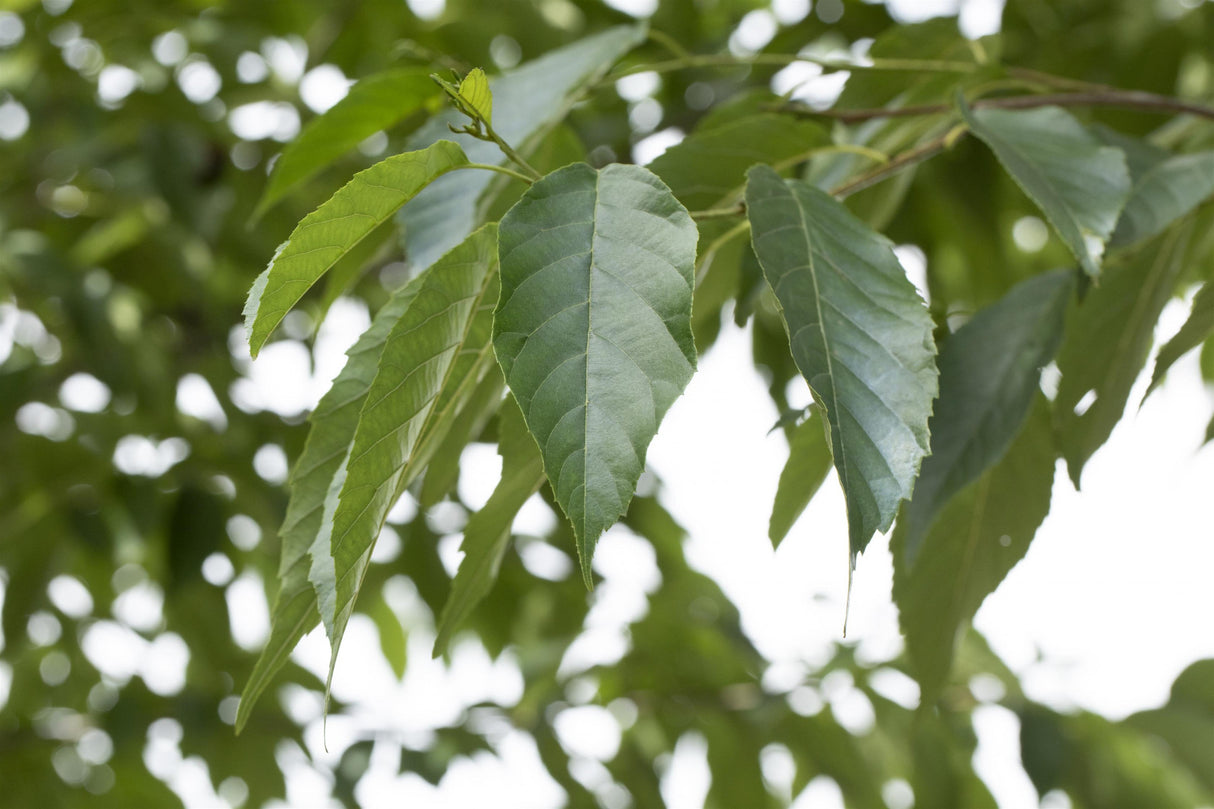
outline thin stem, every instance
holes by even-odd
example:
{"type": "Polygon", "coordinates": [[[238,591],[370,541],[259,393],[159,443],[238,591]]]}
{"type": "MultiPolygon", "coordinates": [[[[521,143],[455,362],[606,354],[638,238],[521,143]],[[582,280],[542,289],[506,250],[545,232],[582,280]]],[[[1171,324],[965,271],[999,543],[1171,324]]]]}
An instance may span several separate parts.
{"type": "Polygon", "coordinates": [[[529,182],[541,179],[543,175],[534,168],[499,135],[488,122],[478,118],[479,123],[484,127],[484,131],[487,139],[495,143],[509,159],[522,169],[525,175],[529,177],[529,182]]]}
{"type": "Polygon", "coordinates": [[[482,169],[502,174],[520,180],[529,185],[533,183],[538,177],[534,178],[504,166],[490,164],[476,163],[470,163],[460,167],[468,169],[482,169]]]}
{"type": "Polygon", "coordinates": [[[645,72],[669,72],[693,68],[716,67],[745,67],[757,65],[785,66],[799,62],[815,64],[827,70],[866,72],[922,72],[945,73],[972,73],[978,66],[973,63],[942,60],[892,59],[874,59],[861,63],[844,60],[819,58],[800,54],[767,54],[762,53],[749,56],[737,56],[726,54],[694,54],[662,62],[638,65],[614,72],[603,81],[610,82],[627,75],[645,72]]]}
{"type": "Polygon", "coordinates": [[[748,219],[743,219],[732,228],[713,240],[702,253],[702,257],[698,263],[695,282],[698,288],[711,265],[716,253],[727,243],[748,230],[750,226],[748,219]]]}
{"type": "MultiPolygon", "coordinates": [[[[1048,106],[1073,107],[1108,107],[1171,114],[1188,114],[1214,121],[1214,108],[1175,98],[1142,91],[1120,90],[1102,90],[1098,91],[1016,96],[974,100],[972,108],[1005,109],[1027,109],[1048,106]]],[[[910,117],[950,113],[955,108],[945,104],[903,106],[902,107],[843,110],[814,110],[798,105],[785,105],[781,110],[800,117],[828,118],[846,123],[854,123],[880,118],[910,117]]]]}
{"type": "Polygon", "coordinates": [[[705,220],[723,218],[728,218],[745,214],[745,207],[743,203],[740,203],[726,208],[716,208],[689,212],[691,216],[694,220],[705,220]]]}
{"type": "Polygon", "coordinates": [[[965,124],[959,124],[944,134],[896,156],[886,164],[830,190],[831,195],[842,198],[875,184],[904,169],[927,160],[950,147],[969,130],[965,124]]]}
{"type": "Polygon", "coordinates": [[[772,168],[778,172],[785,170],[823,154],[846,153],[859,155],[867,158],[878,164],[887,164],[891,159],[889,155],[877,149],[857,144],[832,144],[832,145],[815,148],[773,164],[772,168]]]}
{"type": "Polygon", "coordinates": [[[660,45],[670,52],[674,57],[679,59],[692,58],[693,54],[674,38],[664,32],[651,28],[648,31],[648,38],[652,41],[660,45]]]}

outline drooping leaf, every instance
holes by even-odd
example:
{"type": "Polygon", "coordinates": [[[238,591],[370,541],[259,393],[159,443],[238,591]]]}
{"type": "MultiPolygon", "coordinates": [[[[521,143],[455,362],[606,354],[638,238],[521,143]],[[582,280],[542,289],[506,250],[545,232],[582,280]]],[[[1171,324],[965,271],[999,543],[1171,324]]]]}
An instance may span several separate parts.
{"type": "Polygon", "coordinates": [[[538,447],[530,434],[514,399],[510,397],[501,407],[499,418],[499,452],[502,458],[502,479],[485,505],[470,517],[465,529],[461,545],[464,555],[438,622],[434,651],[436,658],[445,652],[455,631],[492,587],[509,544],[512,521],[528,498],[542,487],[545,478],[542,458],[538,447]]]}
{"type": "Polygon", "coordinates": [[[447,434],[435,450],[427,465],[418,500],[420,508],[426,509],[438,503],[454,489],[458,481],[460,456],[469,441],[475,439],[501,405],[504,380],[496,365],[491,365],[489,371],[452,422],[447,434]]]}
{"type": "MultiPolygon", "coordinates": [[[[645,39],[644,25],[615,27],[554,51],[494,78],[488,82],[496,105],[494,130],[525,157],[551,127],[563,120],[584,89],[599,81],[619,58],[645,39]]],[[[406,253],[414,268],[424,269],[483,222],[485,199],[495,178],[487,172],[461,172],[440,180],[420,195],[418,202],[402,210],[397,220],[403,230],[406,253]]],[[[495,144],[450,132],[448,125],[462,126],[468,120],[454,109],[429,120],[409,141],[410,148],[421,148],[441,139],[453,139],[463,147],[472,162],[502,165],[508,160],[495,144]]]]}
{"type": "Polygon", "coordinates": [[[416,476],[462,404],[479,382],[489,361],[489,331],[492,308],[497,291],[495,225],[478,230],[421,277],[415,301],[391,329],[361,411],[347,461],[337,474],[345,477],[331,519],[326,518],[313,553],[312,580],[332,649],[331,670],[373,547],[389,510],[403,489],[416,476]]]}
{"type": "Polygon", "coordinates": [[[1132,191],[1110,242],[1114,246],[1133,244],[1162,233],[1168,226],[1185,215],[1214,194],[1214,150],[1174,156],[1156,164],[1134,179],[1132,191]]]}
{"type": "Polygon", "coordinates": [[[244,310],[245,321],[251,353],[255,357],[277,324],[323,274],[434,179],[469,162],[459,146],[449,141],[440,141],[422,150],[393,156],[361,172],[327,201],[301,221],[286,242],[281,245],[267,268],[255,281],[244,310]]]}
{"type": "Polygon", "coordinates": [[[271,635],[242,694],[235,727],[242,729],[259,697],[302,637],[319,622],[316,593],[307,576],[311,563],[308,553],[321,529],[325,500],[338,494],[332,491],[335,476],[347,457],[366,395],[370,388],[385,341],[393,327],[417,296],[423,276],[419,276],[392,296],[379,311],[368,328],[349,351],[346,364],[309,418],[312,426],[300,457],[292,471],[287,512],[281,529],[282,547],[279,570],[279,590],[271,616],[271,635]]]}
{"type": "Polygon", "coordinates": [[[254,213],[254,219],[258,218],[294,188],[375,133],[390,128],[418,110],[439,92],[424,68],[398,68],[365,77],[352,86],[346,96],[325,112],[310,121],[286,147],[275,162],[265,191],[254,213]]]}
{"type": "Polygon", "coordinates": [[[705,130],[697,130],[655,159],[648,167],[666,183],[677,198],[690,210],[708,209],[722,203],[731,192],[740,191],[745,179],[745,172],[756,163],[775,163],[805,155],[813,149],[829,143],[829,136],[820,126],[785,115],[762,113],[742,117],[705,130]]]}
{"type": "Polygon", "coordinates": [[[833,456],[847,504],[852,561],[863,550],[875,531],[888,529],[902,500],[908,498],[928,445],[928,420],[937,390],[932,323],[925,306],[899,264],[888,240],[868,228],[829,195],[801,181],[785,181],[768,166],[757,166],[748,172],[746,202],[755,253],[782,310],[794,359],[826,417],[833,456]]]}
{"type": "Polygon", "coordinates": [[[1090,291],[1069,321],[1067,336],[1060,349],[1057,364],[1062,374],[1054,408],[1054,422],[1071,479],[1078,488],[1083,467],[1089,458],[1106,441],[1121,418],[1132,387],[1149,354],[1155,327],[1163,308],[1172,295],[1183,268],[1183,261],[1192,228],[1183,224],[1108,267],[1108,271],[1100,286],[1090,291]]]}
{"type": "Polygon", "coordinates": [[[1064,317],[1074,285],[1074,273],[1059,269],[1033,277],[1015,287],[998,302],[980,311],[945,342],[939,358],[940,392],[931,421],[931,455],[924,461],[913,495],[898,520],[906,566],[913,570],[922,543],[938,513],[954,495],[1000,459],[1019,430],[1039,389],[1040,369],[1052,361],[1062,338],[1064,317]]]}
{"type": "Polygon", "coordinates": [[[769,537],[774,547],[778,547],[824,481],[832,465],[831,449],[820,419],[813,414],[793,429],[789,441],[789,457],[780,476],[769,524],[769,537]]]}
{"type": "Polygon", "coordinates": [[[900,523],[895,529],[892,541],[895,559],[895,597],[909,657],[927,704],[934,700],[947,680],[958,637],[988,594],[993,591],[1024,554],[1049,509],[1056,456],[1049,425],[1048,408],[1039,394],[1027,421],[1000,461],[950,498],[923,535],[913,565],[906,558],[906,532],[900,523]]]}
{"type": "Polygon", "coordinates": [[[1157,356],[1151,381],[1144,397],[1150,395],[1163,380],[1169,368],[1185,354],[1203,344],[1214,332],[1214,284],[1207,283],[1198,292],[1194,298],[1189,318],[1178,332],[1167,343],[1162,346],[1157,356]]]}
{"type": "Polygon", "coordinates": [[[494,322],[494,347],[505,376],[542,451],[546,473],[561,506],[574,526],[584,579],[591,584],[591,558],[597,538],[624,513],[643,468],[645,454],[663,416],[691,378],[696,358],[690,323],[697,229],[686,211],[654,175],[641,167],[612,164],[598,172],[584,164],[573,164],[535,183],[502,221],[500,236],[502,291],[494,322]]]}
{"type": "Polygon", "coordinates": [[[1023,111],[984,109],[970,110],[961,100],[960,106],[963,117],[973,133],[987,144],[1014,180],[1041,210],[1090,277],[1099,277],[1102,252],[1113,233],[1130,192],[1130,178],[1123,153],[1115,148],[1103,145],[1066,111],[1055,106],[1023,111]]]}

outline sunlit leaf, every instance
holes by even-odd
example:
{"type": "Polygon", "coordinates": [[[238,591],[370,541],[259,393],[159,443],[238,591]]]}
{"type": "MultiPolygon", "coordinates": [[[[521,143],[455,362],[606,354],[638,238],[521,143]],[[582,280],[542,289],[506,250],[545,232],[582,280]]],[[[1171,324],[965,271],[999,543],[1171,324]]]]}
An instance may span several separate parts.
{"type": "Polygon", "coordinates": [[[483,70],[475,67],[461,82],[458,91],[460,96],[479,117],[487,123],[492,124],[492,117],[493,99],[488,80],[483,70]]]}
{"type": "Polygon", "coordinates": [[[254,218],[258,218],[297,186],[369,137],[396,124],[415,112],[439,92],[429,77],[429,70],[421,68],[398,68],[365,77],[352,86],[346,96],[329,109],[310,121],[286,147],[274,163],[266,189],[254,213],[254,218]]]}
{"type": "Polygon", "coordinates": [[[600,171],[575,163],[535,183],[501,222],[502,292],[494,323],[494,348],[507,380],[542,451],[546,473],[561,506],[574,526],[584,579],[591,583],[591,558],[597,538],[624,513],[643,468],[645,454],[664,414],[692,377],[696,354],[689,328],[697,231],[688,213],[653,174],[640,167],[612,164],[600,171]]]}
{"type": "Polygon", "coordinates": [[[358,174],[332,197],[300,222],[287,241],[280,246],[267,268],[257,279],[249,294],[244,313],[251,353],[255,357],[271,333],[286,314],[321,276],[421,190],[439,176],[468,163],[459,146],[449,141],[440,141],[424,149],[393,156],[358,174]]]}
{"type": "Polygon", "coordinates": [[[774,547],[778,547],[824,481],[832,465],[831,448],[819,417],[812,415],[794,428],[789,439],[789,457],[780,476],[769,524],[769,537],[774,547]]]}
{"type": "Polygon", "coordinates": [[[1119,149],[1103,145],[1066,111],[1057,107],[1018,111],[991,109],[971,110],[961,101],[961,111],[972,132],[987,144],[1018,185],[1039,207],[1088,275],[1094,278],[1099,275],[1103,250],[1113,233],[1131,188],[1125,157],[1119,149]]]}
{"type": "Polygon", "coordinates": [[[755,253],[782,309],[794,358],[827,420],[834,462],[846,497],[852,559],[863,550],[875,531],[888,529],[902,500],[908,498],[928,445],[928,420],[938,387],[931,319],[921,299],[905,275],[888,240],[868,228],[829,195],[803,182],[784,180],[768,166],[757,166],[748,173],[746,202],[755,253]]]}

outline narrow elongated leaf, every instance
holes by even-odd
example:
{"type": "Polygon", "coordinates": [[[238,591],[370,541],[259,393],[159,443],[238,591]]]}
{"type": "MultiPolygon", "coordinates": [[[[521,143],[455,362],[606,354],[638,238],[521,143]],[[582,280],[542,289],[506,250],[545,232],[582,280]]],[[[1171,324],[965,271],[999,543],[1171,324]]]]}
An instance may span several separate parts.
{"type": "MultiPolygon", "coordinates": [[[[646,38],[644,25],[615,27],[544,55],[488,81],[495,103],[493,128],[508,143],[523,155],[528,155],[547,131],[561,121],[585,89],[600,80],[617,60],[646,38]]],[[[495,178],[488,172],[460,172],[446,177],[419,195],[418,201],[402,210],[397,220],[403,230],[406,253],[414,267],[422,270],[463,239],[483,221],[489,189],[495,178]]],[[[421,148],[442,139],[453,139],[462,146],[472,162],[502,165],[508,160],[495,144],[450,132],[448,125],[462,126],[468,119],[456,110],[449,110],[425,124],[409,141],[410,148],[421,148]]]]}
{"type": "Polygon", "coordinates": [[[1197,153],[1173,156],[1156,164],[1134,179],[1132,191],[1110,242],[1114,245],[1127,245],[1155,236],[1214,194],[1214,150],[1197,153]]]}
{"type": "Polygon", "coordinates": [[[988,109],[971,110],[961,101],[961,113],[973,133],[987,144],[1014,180],[1042,211],[1089,276],[1096,278],[1100,273],[1100,262],[1104,247],[1113,233],[1130,192],[1131,185],[1124,155],[1118,149],[1103,145],[1066,111],[1055,106],[1023,111],[988,109]]]}
{"type": "Polygon", "coordinates": [[[928,421],[937,389],[932,323],[925,306],[904,273],[887,240],[867,227],[831,196],[801,181],[785,181],[768,166],[756,166],[748,172],[746,202],[755,254],[778,300],[789,335],[792,355],[823,412],[834,459],[847,504],[852,562],[877,530],[888,530],[901,501],[908,497],[928,445],[928,421]]]}
{"type": "Polygon", "coordinates": [[[1062,338],[1064,316],[1074,285],[1074,274],[1068,270],[1057,270],[1023,281],[996,303],[980,311],[945,342],[939,358],[940,392],[931,421],[931,455],[924,461],[913,496],[898,518],[906,564],[913,567],[922,543],[936,517],[952,496],[1000,459],[1019,430],[1039,389],[1040,370],[1053,359],[1062,338]]]}
{"type": "MultiPolygon", "coordinates": [[[[899,522],[892,539],[895,562],[894,595],[912,666],[921,685],[924,705],[933,703],[945,683],[959,635],[984,600],[1023,556],[1049,508],[1055,464],[1055,452],[1050,431],[1048,405],[1039,393],[1025,425],[1000,460],[950,499],[927,530],[913,566],[905,560],[906,531],[899,522]]],[[[942,389],[947,382],[942,368],[942,389]]]]}
{"type": "Polygon", "coordinates": [[[242,694],[236,725],[238,731],[243,727],[256,701],[302,637],[320,621],[315,590],[307,578],[311,563],[308,553],[322,527],[323,505],[333,489],[334,478],[349,452],[365,396],[371,385],[383,346],[392,328],[417,296],[423,276],[419,276],[398,292],[378,311],[371,325],[350,350],[346,364],[309,418],[312,425],[303,452],[291,473],[289,506],[281,529],[282,549],[279,570],[279,590],[272,614],[271,635],[242,694]]]}
{"type": "Polygon", "coordinates": [[[391,127],[419,109],[440,92],[429,77],[429,70],[420,68],[391,69],[363,78],[351,87],[347,95],[328,110],[310,121],[286,147],[275,162],[265,191],[254,213],[254,218],[258,218],[294,188],[375,133],[391,127]]]}
{"type": "Polygon", "coordinates": [[[1189,318],[1176,335],[1163,345],[1157,356],[1152,378],[1144,399],[1162,382],[1169,368],[1185,354],[1203,344],[1214,332],[1214,284],[1207,283],[1198,292],[1194,298],[1189,318]]]}
{"type": "Polygon", "coordinates": [[[423,446],[433,447],[441,438],[440,422],[449,427],[457,403],[464,401],[478,383],[487,362],[490,319],[497,288],[496,259],[496,227],[490,224],[471,236],[423,277],[414,302],[394,326],[386,342],[374,378],[361,411],[347,461],[336,475],[346,474],[331,520],[325,519],[314,550],[311,575],[332,649],[331,670],[373,547],[391,505],[424,463],[423,446]]]}
{"type": "Polygon", "coordinates": [[[454,633],[462,622],[491,589],[509,544],[513,519],[530,496],[539,490],[545,479],[543,461],[538,447],[529,432],[517,405],[511,396],[501,407],[499,419],[499,452],[502,458],[502,477],[494,492],[484,506],[470,517],[465,529],[461,548],[465,554],[455,577],[438,623],[434,652],[436,658],[445,652],[454,633]]]}
{"type": "Polygon", "coordinates": [[[358,174],[332,197],[301,221],[253,285],[244,312],[251,353],[255,357],[273,330],[286,314],[324,273],[409,200],[436,178],[469,162],[459,146],[449,141],[440,141],[422,150],[393,156],[358,174]]]}
{"type": "Polygon", "coordinates": [[[819,418],[813,414],[793,429],[789,442],[789,457],[780,475],[769,524],[769,537],[774,547],[778,547],[824,481],[832,465],[831,449],[819,418]]]}
{"type": "Polygon", "coordinates": [[[561,506],[574,526],[584,579],[591,584],[591,558],[597,538],[624,513],[643,468],[645,454],[661,420],[692,376],[696,358],[690,323],[697,231],[689,215],[657,177],[641,167],[612,164],[598,172],[584,164],[573,164],[535,183],[502,220],[500,235],[502,292],[495,316],[494,344],[499,363],[543,454],[546,473],[561,506]]]}
{"type": "Polygon", "coordinates": [[[798,120],[786,115],[767,113],[746,116],[703,131],[697,130],[654,160],[648,167],[665,182],[680,201],[691,210],[712,208],[717,205],[733,192],[740,192],[745,180],[745,172],[756,163],[774,163],[804,155],[811,150],[829,143],[829,137],[825,130],[813,123],[798,120]]]}
{"type": "Polygon", "coordinates": [[[492,364],[487,374],[454,419],[446,435],[436,448],[427,465],[418,500],[420,508],[427,509],[436,504],[455,488],[459,475],[459,463],[462,452],[470,440],[474,440],[501,406],[504,381],[496,365],[492,364]]]}
{"type": "Polygon", "coordinates": [[[1054,408],[1054,421],[1070,476],[1078,488],[1083,467],[1089,458],[1106,441],[1123,414],[1132,387],[1149,354],[1155,327],[1163,308],[1172,295],[1178,281],[1192,227],[1184,225],[1141,247],[1132,255],[1109,266],[1105,281],[1089,292],[1073,317],[1069,318],[1068,333],[1059,352],[1058,367],[1062,374],[1054,408]]]}

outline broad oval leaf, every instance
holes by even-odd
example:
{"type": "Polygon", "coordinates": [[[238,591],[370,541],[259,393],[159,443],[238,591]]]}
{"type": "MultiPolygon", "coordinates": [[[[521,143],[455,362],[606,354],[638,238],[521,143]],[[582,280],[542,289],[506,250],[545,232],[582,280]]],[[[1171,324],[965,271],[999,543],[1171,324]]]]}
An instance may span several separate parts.
{"type": "Polygon", "coordinates": [[[905,561],[906,532],[900,522],[891,539],[895,562],[894,597],[897,604],[910,662],[922,689],[923,705],[932,705],[947,680],[959,634],[984,600],[1023,556],[1049,510],[1056,456],[1050,429],[1048,405],[1038,393],[1026,423],[998,463],[988,469],[949,500],[922,539],[918,558],[913,567],[905,561]]]}
{"type": "Polygon", "coordinates": [[[908,498],[929,442],[928,421],[938,385],[931,319],[923,302],[901,268],[888,240],[854,217],[842,204],[817,188],[800,181],[784,180],[768,166],[756,166],[748,172],[746,203],[755,254],[774,291],[789,334],[792,355],[826,417],[835,466],[846,498],[852,562],[878,530],[887,530],[902,500],[908,498]]]}
{"type": "Polygon", "coordinates": [[[1130,193],[1131,185],[1125,157],[1119,149],[1103,145],[1066,111],[1056,106],[1022,111],[991,109],[971,109],[960,100],[961,113],[973,133],[987,144],[1013,179],[1041,210],[1089,276],[1095,278],[1100,274],[1100,260],[1130,193]]]}
{"type": "Polygon", "coordinates": [[[275,162],[265,191],[253,214],[257,219],[295,187],[375,133],[390,128],[415,112],[439,92],[429,76],[429,70],[420,67],[389,70],[363,78],[352,86],[346,96],[328,110],[310,121],[286,147],[275,162]]]}
{"type": "Polygon", "coordinates": [[[820,418],[812,414],[793,429],[789,439],[789,457],[780,475],[769,523],[769,537],[774,547],[778,547],[826,478],[832,465],[831,449],[820,418]]]}
{"type": "Polygon", "coordinates": [[[1157,163],[1134,178],[1132,191],[1110,242],[1114,245],[1131,244],[1155,236],[1214,194],[1214,150],[1170,157],[1157,163]]]}
{"type": "Polygon", "coordinates": [[[1058,269],[1021,282],[996,303],[981,310],[945,342],[939,358],[940,392],[930,423],[932,452],[924,462],[912,497],[898,519],[906,565],[914,566],[921,545],[938,513],[957,492],[999,460],[1017,434],[1038,391],[1041,368],[1052,361],[1062,338],[1064,317],[1074,285],[1074,272],[1058,269]]]}
{"type": "Polygon", "coordinates": [[[279,247],[269,266],[256,280],[250,292],[244,312],[251,354],[255,357],[277,324],[323,274],[437,177],[467,164],[467,159],[459,146],[449,141],[440,141],[424,149],[393,156],[359,173],[345,186],[297,225],[288,240],[279,247]]]}
{"type": "Polygon", "coordinates": [[[662,418],[691,378],[696,358],[690,323],[697,231],[688,213],[654,174],[640,167],[612,164],[598,172],[585,164],[573,164],[535,183],[501,221],[500,242],[502,290],[494,321],[494,347],[506,379],[543,454],[546,473],[561,506],[574,526],[584,579],[591,585],[591,554],[599,536],[625,512],[643,468],[645,454],[662,418]]]}
{"type": "Polygon", "coordinates": [[[496,261],[496,226],[489,225],[476,232],[422,276],[415,300],[389,333],[361,411],[346,462],[338,469],[334,481],[345,476],[331,514],[323,516],[310,575],[335,658],[372,550],[390,508],[405,486],[414,478],[456,414],[458,407],[473,391],[489,365],[489,331],[497,286],[496,261]]]}
{"type": "MultiPolygon", "coordinates": [[[[493,126],[496,132],[520,154],[528,155],[545,133],[562,120],[586,88],[599,81],[617,60],[645,39],[645,25],[615,27],[551,52],[488,81],[495,105],[493,126]]],[[[418,202],[402,210],[397,220],[402,229],[408,260],[417,269],[426,268],[483,222],[486,197],[495,177],[488,172],[461,172],[443,179],[419,195],[418,202]]],[[[409,148],[421,148],[442,139],[453,139],[463,147],[471,162],[503,165],[508,161],[497,145],[462,134],[452,134],[448,125],[460,126],[468,122],[465,116],[453,109],[434,117],[409,139],[409,148]]]]}

